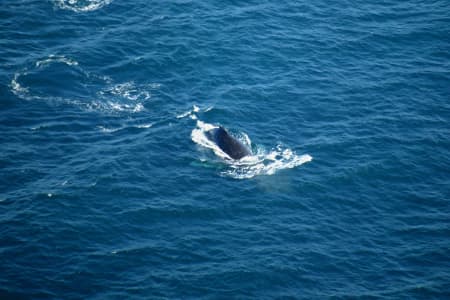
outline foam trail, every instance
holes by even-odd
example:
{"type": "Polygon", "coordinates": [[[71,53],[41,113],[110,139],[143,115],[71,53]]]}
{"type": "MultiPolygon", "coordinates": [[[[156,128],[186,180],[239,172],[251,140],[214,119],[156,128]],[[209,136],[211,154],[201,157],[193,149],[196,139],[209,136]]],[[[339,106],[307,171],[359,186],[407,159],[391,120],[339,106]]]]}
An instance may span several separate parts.
{"type": "Polygon", "coordinates": [[[88,111],[100,111],[108,113],[138,113],[146,110],[144,104],[151,99],[151,91],[159,88],[160,84],[156,83],[136,84],[132,81],[114,84],[111,78],[86,71],[77,61],[63,55],[58,55],[52,54],[41,59],[28,64],[23,68],[15,73],[9,85],[11,92],[21,99],[28,100],[40,100],[47,101],[55,105],[64,104],[73,105],[88,111]],[[47,86],[32,80],[29,80],[34,77],[47,78],[52,84],[47,86]],[[65,89],[57,88],[53,82],[59,82],[60,76],[64,76],[65,89]]]}
{"type": "MultiPolygon", "coordinates": [[[[188,117],[194,120],[197,120],[198,118],[196,114],[196,113],[200,112],[200,108],[194,104],[191,110],[189,110],[183,113],[177,115],[176,118],[179,118],[177,119],[188,117]]],[[[208,111],[213,108],[211,107],[212,108],[208,108],[208,110],[206,111],[208,111]]]]}
{"type": "MultiPolygon", "coordinates": [[[[24,79],[31,75],[36,75],[47,71],[49,67],[53,64],[60,64],[65,65],[78,71],[81,76],[88,77],[88,74],[83,71],[78,65],[78,62],[72,59],[66,57],[62,55],[56,55],[52,54],[47,57],[43,59],[37,61],[33,64],[15,73],[10,83],[11,92],[20,98],[26,100],[42,99],[45,98],[45,95],[33,93],[33,89],[37,86],[31,86],[31,92],[29,86],[25,86],[23,83],[24,79]]],[[[58,98],[57,96],[52,98],[58,98]]]]}
{"type": "Polygon", "coordinates": [[[27,87],[23,87],[18,81],[20,76],[22,75],[26,75],[25,71],[23,74],[17,73],[14,74],[14,77],[11,81],[11,85],[10,83],[11,89],[11,91],[17,96],[21,98],[26,98],[27,94],[28,94],[29,90],[27,87]]]}
{"type": "Polygon", "coordinates": [[[40,60],[35,63],[35,66],[38,68],[49,64],[55,62],[63,63],[68,65],[71,66],[78,66],[78,62],[64,56],[52,55],[48,55],[50,56],[46,59],[40,60]]]}

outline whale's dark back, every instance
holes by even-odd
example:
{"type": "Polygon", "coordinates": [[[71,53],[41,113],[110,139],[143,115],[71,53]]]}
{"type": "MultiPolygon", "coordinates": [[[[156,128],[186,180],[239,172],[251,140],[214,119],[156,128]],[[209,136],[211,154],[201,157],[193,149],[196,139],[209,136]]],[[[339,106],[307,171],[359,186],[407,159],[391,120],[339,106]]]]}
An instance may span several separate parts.
{"type": "Polygon", "coordinates": [[[250,150],[238,140],[228,134],[228,132],[222,127],[214,129],[210,136],[215,143],[217,144],[220,149],[234,159],[240,159],[243,157],[251,154],[250,150]]]}

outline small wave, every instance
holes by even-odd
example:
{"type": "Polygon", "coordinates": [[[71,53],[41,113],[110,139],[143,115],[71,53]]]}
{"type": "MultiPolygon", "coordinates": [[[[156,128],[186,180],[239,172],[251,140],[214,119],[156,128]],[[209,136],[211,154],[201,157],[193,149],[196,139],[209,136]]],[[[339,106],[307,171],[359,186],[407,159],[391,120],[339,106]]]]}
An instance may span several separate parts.
{"type": "MultiPolygon", "coordinates": [[[[208,131],[218,127],[218,126],[198,120],[197,127],[192,130],[191,135],[192,141],[203,147],[210,149],[219,157],[223,159],[229,167],[220,174],[237,179],[245,179],[252,178],[259,175],[274,175],[278,170],[294,168],[312,160],[311,156],[307,154],[302,155],[298,155],[289,148],[284,148],[279,144],[274,150],[267,152],[264,148],[257,146],[252,156],[248,156],[238,160],[233,160],[216,145],[215,143],[208,139],[205,133],[208,131]]],[[[253,144],[247,134],[243,133],[235,137],[245,145],[251,149],[253,144]]]]}
{"type": "Polygon", "coordinates": [[[55,3],[59,8],[69,10],[76,12],[87,12],[96,10],[101,8],[106,5],[110,4],[113,0],[55,0],[55,3]]]}

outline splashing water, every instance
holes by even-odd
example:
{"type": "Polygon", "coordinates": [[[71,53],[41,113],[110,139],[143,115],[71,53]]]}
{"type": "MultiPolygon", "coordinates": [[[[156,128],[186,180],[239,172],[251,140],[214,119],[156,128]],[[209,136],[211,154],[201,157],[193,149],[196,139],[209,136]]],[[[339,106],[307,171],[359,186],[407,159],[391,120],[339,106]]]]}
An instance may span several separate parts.
{"type": "MultiPolygon", "coordinates": [[[[201,146],[210,149],[227,164],[228,168],[220,172],[221,175],[237,179],[245,179],[252,178],[259,175],[272,175],[280,170],[294,168],[312,160],[311,156],[307,154],[302,155],[298,155],[290,149],[277,145],[272,151],[266,151],[262,146],[256,146],[253,155],[244,157],[239,160],[233,160],[225,153],[213,142],[206,137],[206,132],[219,127],[197,119],[196,128],[192,129],[191,136],[192,141],[201,146]]],[[[251,149],[252,143],[247,134],[243,133],[235,137],[245,145],[251,149]]]]}

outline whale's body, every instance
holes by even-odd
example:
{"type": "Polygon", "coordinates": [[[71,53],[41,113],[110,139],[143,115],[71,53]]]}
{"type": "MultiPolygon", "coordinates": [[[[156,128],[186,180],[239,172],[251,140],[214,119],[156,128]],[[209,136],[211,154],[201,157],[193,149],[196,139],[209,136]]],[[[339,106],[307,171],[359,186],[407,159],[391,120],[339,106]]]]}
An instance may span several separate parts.
{"type": "Polygon", "coordinates": [[[243,144],[238,140],[230,135],[223,127],[219,127],[208,131],[207,134],[208,138],[212,141],[224,152],[233,159],[240,159],[251,154],[250,150],[243,144]]]}

